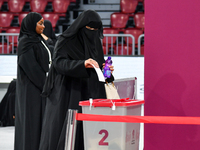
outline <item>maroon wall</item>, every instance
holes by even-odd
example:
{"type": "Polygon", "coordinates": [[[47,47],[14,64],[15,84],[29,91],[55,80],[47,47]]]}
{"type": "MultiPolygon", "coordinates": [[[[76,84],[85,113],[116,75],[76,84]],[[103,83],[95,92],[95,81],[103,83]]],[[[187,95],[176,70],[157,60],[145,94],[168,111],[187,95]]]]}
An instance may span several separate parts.
{"type": "MultiPolygon", "coordinates": [[[[151,116],[200,116],[200,1],[198,0],[187,1],[179,0],[145,0],[145,62],[144,97],[145,101],[144,110],[144,115],[151,116]]],[[[200,150],[200,126],[192,125],[150,124],[144,124],[144,150],[200,150]]]]}

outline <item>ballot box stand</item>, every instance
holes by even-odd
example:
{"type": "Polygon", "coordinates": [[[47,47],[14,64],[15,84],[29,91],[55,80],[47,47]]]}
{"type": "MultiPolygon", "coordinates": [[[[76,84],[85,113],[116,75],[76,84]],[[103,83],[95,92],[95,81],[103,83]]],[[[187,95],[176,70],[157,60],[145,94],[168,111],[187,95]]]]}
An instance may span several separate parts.
{"type": "MultiPolygon", "coordinates": [[[[85,150],[139,150],[139,143],[140,127],[140,123],[135,123],[113,122],[107,122],[87,121],[83,121],[84,140],[84,144],[85,150]]],[[[83,107],[82,108],[82,113],[85,114],[109,115],[131,116],[135,115],[136,116],[141,116],[141,105],[144,104],[144,100],[135,100],[127,98],[123,99],[114,100],[108,99],[96,99],[88,101],[82,101],[78,104],[83,107]]]]}

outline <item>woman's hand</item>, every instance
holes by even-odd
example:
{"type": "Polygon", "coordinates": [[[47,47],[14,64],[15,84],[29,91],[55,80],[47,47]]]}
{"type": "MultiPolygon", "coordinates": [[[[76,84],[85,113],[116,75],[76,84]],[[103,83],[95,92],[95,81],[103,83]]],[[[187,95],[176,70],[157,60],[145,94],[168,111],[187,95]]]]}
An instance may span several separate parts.
{"type": "Polygon", "coordinates": [[[85,60],[85,68],[95,68],[93,66],[94,65],[96,68],[99,68],[99,66],[98,63],[94,60],[90,58],[89,59],[85,60]],[[94,64],[92,65],[92,64],[94,64]]]}
{"type": "MultiPolygon", "coordinates": [[[[109,66],[109,67],[111,71],[112,74],[114,70],[114,66],[110,65],[112,66],[109,66]]],[[[103,70],[105,66],[105,63],[101,64],[103,65],[103,70]]]]}

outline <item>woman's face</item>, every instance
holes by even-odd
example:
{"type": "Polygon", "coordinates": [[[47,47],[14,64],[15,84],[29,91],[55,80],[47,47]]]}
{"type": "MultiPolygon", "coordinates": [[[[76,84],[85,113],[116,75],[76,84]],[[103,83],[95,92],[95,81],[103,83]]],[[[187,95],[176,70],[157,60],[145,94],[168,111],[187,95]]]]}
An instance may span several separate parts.
{"type": "Polygon", "coordinates": [[[42,18],[41,20],[37,22],[36,28],[36,32],[39,34],[43,33],[44,27],[45,29],[44,23],[44,19],[42,18]]]}

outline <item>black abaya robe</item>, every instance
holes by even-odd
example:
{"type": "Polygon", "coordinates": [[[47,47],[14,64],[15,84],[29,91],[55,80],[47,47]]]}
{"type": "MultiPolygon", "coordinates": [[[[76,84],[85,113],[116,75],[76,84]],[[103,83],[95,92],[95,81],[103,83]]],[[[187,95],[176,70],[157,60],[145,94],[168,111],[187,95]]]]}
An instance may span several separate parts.
{"type": "MultiPolygon", "coordinates": [[[[64,150],[65,139],[66,127],[67,120],[66,116],[68,109],[75,109],[81,112],[81,107],[77,105],[79,105],[79,101],[83,100],[87,100],[91,97],[95,99],[96,98],[106,98],[104,83],[98,81],[98,77],[94,69],[86,69],[84,65],[85,60],[70,60],[69,56],[66,53],[64,49],[68,47],[64,47],[57,54],[58,57],[54,60],[54,66],[56,70],[56,76],[54,86],[50,95],[47,99],[47,101],[44,119],[41,142],[40,146],[40,150],[64,150]]],[[[76,142],[75,149],[78,150],[83,150],[83,143],[82,122],[78,122],[78,126],[76,138],[76,142]]]]}
{"type": "MultiPolygon", "coordinates": [[[[87,100],[90,98],[96,99],[97,98],[106,98],[104,82],[99,82],[97,74],[94,68],[85,68],[85,59],[92,58],[97,61],[102,70],[102,65],[105,61],[103,56],[103,52],[102,47],[99,36],[100,28],[102,27],[101,20],[97,13],[91,10],[82,13],[74,22],[61,36],[56,43],[54,56],[53,63],[50,69],[47,80],[46,80],[43,91],[43,95],[47,97],[47,100],[44,117],[42,130],[41,141],[39,150],[64,150],[65,145],[65,141],[67,122],[67,115],[68,109],[76,109],[79,113],[82,112],[79,105],[79,101],[87,100]],[[96,25],[99,26],[99,30],[94,31],[90,31],[84,27],[91,22],[96,25]]],[[[77,129],[75,143],[75,150],[84,150],[83,132],[82,121],[78,121],[77,125],[77,129]]],[[[114,80],[113,75],[110,79],[110,82],[114,80]]]]}
{"type": "MultiPolygon", "coordinates": [[[[44,112],[45,106],[45,99],[41,97],[41,94],[43,86],[45,81],[46,75],[46,71],[45,71],[41,68],[41,64],[35,59],[34,55],[34,49],[31,49],[25,53],[18,58],[18,62],[17,83],[17,98],[15,106],[16,110],[15,111],[16,115],[15,124],[15,150],[37,150],[39,146],[41,131],[42,121],[42,117],[44,112]]],[[[45,49],[41,49],[41,51],[44,51],[48,57],[48,54],[45,49]]]]}
{"type": "MultiPolygon", "coordinates": [[[[42,19],[42,17],[39,13],[31,12],[23,19],[20,31],[18,49],[17,72],[16,92],[15,115],[15,141],[14,150],[38,150],[40,141],[41,134],[42,120],[45,107],[45,99],[41,95],[44,83],[45,83],[46,76],[49,69],[49,54],[47,50],[44,46],[41,41],[45,42],[41,36],[41,35],[36,33],[36,25],[38,21],[42,19]]],[[[46,44],[47,48],[49,46],[46,44]]]]}

